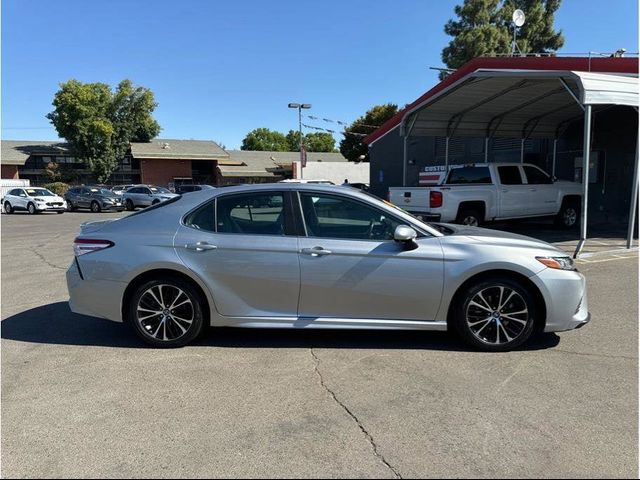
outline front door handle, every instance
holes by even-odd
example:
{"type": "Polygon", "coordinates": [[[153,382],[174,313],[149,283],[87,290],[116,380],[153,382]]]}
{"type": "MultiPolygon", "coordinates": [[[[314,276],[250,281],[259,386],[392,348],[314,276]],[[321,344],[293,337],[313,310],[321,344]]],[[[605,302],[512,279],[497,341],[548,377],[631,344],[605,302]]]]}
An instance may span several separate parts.
{"type": "Polygon", "coordinates": [[[215,245],[210,244],[206,242],[201,241],[194,244],[186,244],[185,247],[187,249],[194,250],[198,252],[200,252],[217,249],[217,246],[215,245]]]}
{"type": "Polygon", "coordinates": [[[305,248],[301,249],[301,253],[306,255],[310,255],[315,257],[320,256],[330,255],[332,252],[329,250],[327,250],[322,247],[316,246],[318,247],[309,248],[305,248]]]}

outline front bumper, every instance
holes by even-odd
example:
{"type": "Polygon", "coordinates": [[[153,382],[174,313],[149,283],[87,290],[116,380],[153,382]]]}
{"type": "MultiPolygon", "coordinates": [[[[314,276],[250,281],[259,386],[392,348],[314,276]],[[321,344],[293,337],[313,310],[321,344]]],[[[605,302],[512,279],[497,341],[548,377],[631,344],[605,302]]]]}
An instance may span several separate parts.
{"type": "Polygon", "coordinates": [[[547,268],[530,278],[538,287],[544,298],[546,306],[546,317],[545,332],[557,332],[571,330],[583,327],[592,319],[588,309],[588,304],[585,278],[580,272],[564,271],[547,268]]]}
{"type": "Polygon", "coordinates": [[[61,205],[48,205],[41,203],[36,203],[35,205],[37,210],[41,212],[48,211],[66,211],[67,207],[66,202],[61,205]]]}

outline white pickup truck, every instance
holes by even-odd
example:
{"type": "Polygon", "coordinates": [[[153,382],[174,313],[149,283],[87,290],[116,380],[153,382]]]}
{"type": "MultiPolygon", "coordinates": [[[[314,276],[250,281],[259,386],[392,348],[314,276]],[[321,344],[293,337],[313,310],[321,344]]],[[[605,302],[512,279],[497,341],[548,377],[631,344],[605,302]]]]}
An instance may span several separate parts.
{"type": "Polygon", "coordinates": [[[478,226],[487,221],[548,216],[555,216],[558,224],[569,229],[577,225],[581,206],[582,184],[565,181],[557,181],[535,165],[516,163],[484,163],[458,166],[451,166],[443,181],[437,185],[426,187],[390,187],[388,201],[425,220],[478,226]]]}

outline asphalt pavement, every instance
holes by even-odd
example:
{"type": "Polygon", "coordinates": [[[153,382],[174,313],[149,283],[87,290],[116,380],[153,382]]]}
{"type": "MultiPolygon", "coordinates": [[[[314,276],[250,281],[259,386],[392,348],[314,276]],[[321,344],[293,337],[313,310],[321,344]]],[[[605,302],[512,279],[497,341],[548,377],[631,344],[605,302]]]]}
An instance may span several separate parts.
{"type": "Polygon", "coordinates": [[[62,215],[1,215],[2,369],[2,478],[48,477],[362,477],[391,478],[430,477],[638,477],[638,256],[601,256],[578,265],[587,276],[592,323],[580,330],[542,336],[523,350],[494,354],[471,351],[449,333],[290,331],[211,329],[193,346],[171,350],[155,350],[144,346],[124,325],[70,313],[64,273],[72,258],[72,242],[82,221],[116,217],[124,214],[66,213],[62,215]]]}

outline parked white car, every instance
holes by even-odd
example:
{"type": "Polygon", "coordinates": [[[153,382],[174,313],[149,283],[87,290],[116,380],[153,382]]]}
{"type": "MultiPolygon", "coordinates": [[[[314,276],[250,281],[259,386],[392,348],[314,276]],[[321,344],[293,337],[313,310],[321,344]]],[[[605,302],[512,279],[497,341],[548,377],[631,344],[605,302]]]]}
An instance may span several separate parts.
{"type": "Polygon", "coordinates": [[[5,213],[10,214],[17,210],[25,210],[32,214],[48,211],[54,211],[60,214],[64,213],[67,207],[66,202],[63,198],[44,188],[36,187],[25,187],[23,188],[14,188],[7,193],[2,200],[3,209],[5,213]]]}
{"type": "Polygon", "coordinates": [[[582,184],[557,180],[535,165],[516,163],[485,163],[457,166],[452,166],[441,184],[431,187],[390,187],[389,192],[390,202],[425,220],[462,224],[476,226],[488,221],[550,216],[555,216],[558,224],[567,228],[576,227],[581,206],[582,192],[582,184]]]}

